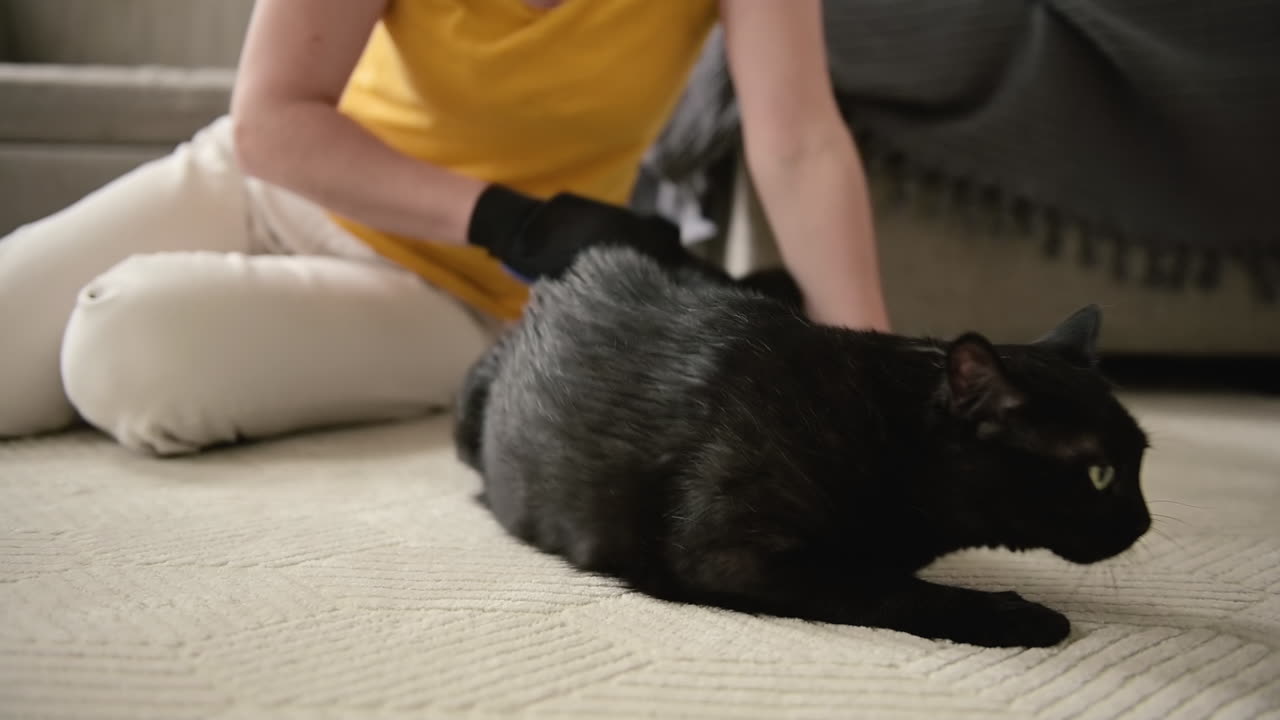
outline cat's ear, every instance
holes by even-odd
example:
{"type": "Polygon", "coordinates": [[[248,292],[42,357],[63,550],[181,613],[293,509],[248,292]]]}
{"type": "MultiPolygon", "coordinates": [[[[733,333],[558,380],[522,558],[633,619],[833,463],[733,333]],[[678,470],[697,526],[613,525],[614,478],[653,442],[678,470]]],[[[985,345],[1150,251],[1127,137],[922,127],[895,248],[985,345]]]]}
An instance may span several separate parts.
{"type": "Polygon", "coordinates": [[[1093,368],[1098,364],[1097,344],[1101,326],[1101,309],[1095,304],[1089,304],[1075,312],[1047,334],[1037,340],[1032,344],[1050,348],[1072,362],[1082,367],[1093,368]]]}
{"type": "Polygon", "coordinates": [[[947,352],[947,390],[950,408],[953,414],[969,419],[999,419],[1009,410],[1021,405],[1025,399],[1022,393],[1014,387],[995,349],[985,337],[976,333],[967,333],[952,341],[947,352]]]}

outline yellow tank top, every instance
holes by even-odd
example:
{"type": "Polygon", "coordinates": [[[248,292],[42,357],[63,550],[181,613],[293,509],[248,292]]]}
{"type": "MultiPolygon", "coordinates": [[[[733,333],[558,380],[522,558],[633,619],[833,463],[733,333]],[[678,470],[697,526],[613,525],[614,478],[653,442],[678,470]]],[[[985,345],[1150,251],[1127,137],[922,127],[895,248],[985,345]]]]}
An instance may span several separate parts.
{"type": "MultiPolygon", "coordinates": [[[[532,9],[522,0],[392,0],[373,32],[340,101],[339,109],[398,151],[485,181],[499,182],[541,198],[566,190],[608,202],[624,205],[632,191],[640,161],[672,111],[716,15],[716,0],[567,0],[551,10],[532,9]]],[[[482,312],[505,321],[518,318],[527,300],[527,289],[481,249],[402,237],[335,215],[336,221],[383,255],[482,312]]]]}

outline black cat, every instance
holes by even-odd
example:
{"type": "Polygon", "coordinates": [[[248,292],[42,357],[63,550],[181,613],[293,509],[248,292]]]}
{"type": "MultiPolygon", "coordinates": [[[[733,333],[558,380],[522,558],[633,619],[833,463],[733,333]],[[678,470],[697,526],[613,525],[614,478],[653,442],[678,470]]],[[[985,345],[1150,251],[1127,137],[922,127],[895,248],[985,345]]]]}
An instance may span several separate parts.
{"type": "Polygon", "coordinates": [[[1121,553],[1145,533],[1151,523],[1138,480],[1147,439],[1096,370],[1095,347],[1101,313],[1089,305],[1033,344],[997,345],[972,332],[948,342],[819,326],[804,319],[797,303],[712,278],[698,269],[667,268],[624,248],[586,250],[564,276],[536,284],[525,317],[472,369],[459,402],[455,434],[459,456],[483,476],[483,499],[507,532],[584,570],[613,575],[653,597],[764,614],[884,628],[986,646],[1046,646],[1062,641],[1070,630],[1064,615],[1009,592],[984,592],[929,583],[913,574],[943,554],[967,547],[1046,548],[1075,563],[1092,563],[1121,553]]]}

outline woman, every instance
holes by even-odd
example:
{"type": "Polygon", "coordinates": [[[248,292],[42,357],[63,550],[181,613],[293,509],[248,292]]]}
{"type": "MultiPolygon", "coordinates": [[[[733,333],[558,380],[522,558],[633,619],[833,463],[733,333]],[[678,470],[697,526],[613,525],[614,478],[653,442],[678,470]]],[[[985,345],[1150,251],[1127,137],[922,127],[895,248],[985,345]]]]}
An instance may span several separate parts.
{"type": "Polygon", "coordinates": [[[787,264],[805,291],[809,314],[819,322],[886,329],[865,181],[852,139],[836,110],[827,73],[818,0],[777,3],[748,0],[607,0],[258,0],[248,31],[230,113],[166,156],[134,170],[59,213],[19,229],[0,242],[0,331],[10,347],[0,379],[0,437],[56,431],[82,418],[132,449],[163,455],[193,452],[213,445],[334,424],[405,417],[447,405],[466,369],[504,323],[518,318],[529,280],[564,265],[573,250],[604,236],[648,247],[671,242],[670,226],[624,209],[642,154],[660,130],[713,23],[723,21],[731,70],[742,110],[747,162],[787,264]]]}

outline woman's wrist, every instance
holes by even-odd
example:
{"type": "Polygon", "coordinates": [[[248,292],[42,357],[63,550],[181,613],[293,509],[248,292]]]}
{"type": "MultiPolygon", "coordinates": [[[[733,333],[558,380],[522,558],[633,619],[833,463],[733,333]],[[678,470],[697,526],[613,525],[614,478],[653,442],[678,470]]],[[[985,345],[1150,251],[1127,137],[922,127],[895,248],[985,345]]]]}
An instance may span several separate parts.
{"type": "Polygon", "coordinates": [[[541,200],[499,184],[489,184],[478,194],[469,213],[465,235],[467,243],[484,248],[498,258],[507,259],[517,250],[518,240],[526,223],[542,204],[541,200]]]}

